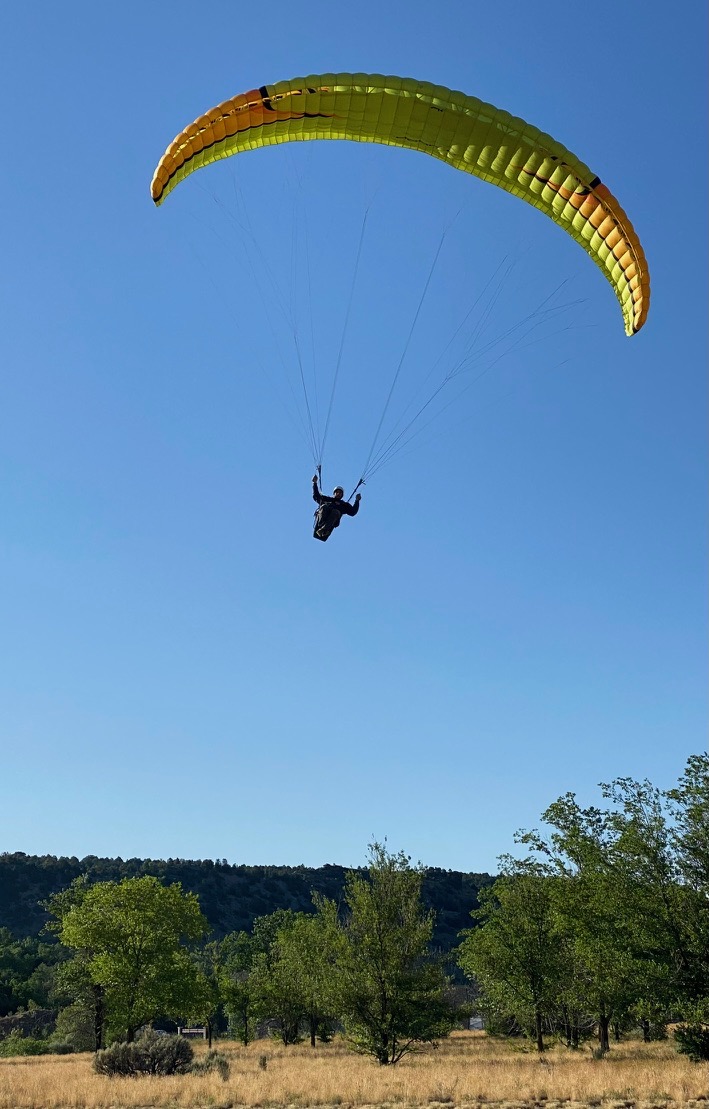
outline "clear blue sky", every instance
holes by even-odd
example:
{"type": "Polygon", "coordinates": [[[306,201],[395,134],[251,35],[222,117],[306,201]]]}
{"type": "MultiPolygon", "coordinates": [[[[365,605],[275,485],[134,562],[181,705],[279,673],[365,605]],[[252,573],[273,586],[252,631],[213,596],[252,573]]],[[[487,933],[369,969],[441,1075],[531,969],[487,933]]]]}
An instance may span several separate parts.
{"type": "Polygon", "coordinates": [[[600,0],[592,8],[406,0],[253,5],[219,2],[7,3],[0,15],[0,80],[5,120],[0,357],[0,849],[33,853],[222,858],[245,863],[360,863],[373,836],[437,867],[486,870],[563,790],[597,800],[596,782],[628,774],[669,786],[705,740],[706,11],[693,3],[670,25],[667,5],[600,0]],[[459,88],[532,121],[572,148],[608,184],[632,218],[649,258],[653,291],[649,322],[629,341],[612,290],[579,247],[530,207],[420,154],[352,144],[306,144],[257,152],[202,170],[155,211],[148,190],[154,165],[173,136],[195,116],[230,95],[278,79],[331,70],[405,74],[459,88]],[[503,257],[516,263],[489,326],[509,328],[563,280],[567,328],[520,347],[457,400],[419,441],[365,487],[361,513],[324,545],[311,539],[310,456],[286,412],[279,349],[293,370],[293,339],[273,296],[255,293],[247,236],[236,218],[247,208],[258,254],[293,307],[299,336],[325,381],[336,359],[364,209],[370,208],[326,462],[326,482],[354,486],[442,230],[454,216],[395,396],[397,413],[503,257]]]}

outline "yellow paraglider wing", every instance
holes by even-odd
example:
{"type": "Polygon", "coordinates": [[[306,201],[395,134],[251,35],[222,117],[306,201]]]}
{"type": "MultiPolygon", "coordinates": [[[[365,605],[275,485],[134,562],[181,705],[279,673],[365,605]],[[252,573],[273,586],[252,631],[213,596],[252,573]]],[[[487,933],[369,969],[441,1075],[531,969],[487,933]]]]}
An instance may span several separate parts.
{"type": "Polygon", "coordinates": [[[276,83],[233,97],[206,113],[177,136],[160,160],[151,185],[152,198],[159,205],[178,183],[201,166],[243,151],[287,141],[314,139],[344,139],[416,149],[502,188],[538,208],[579,242],[602,270],[620,299],[627,335],[637,333],[645,321],[649,304],[649,277],[644,252],[629,219],[605,185],[577,157],[545,133],[522,120],[466,94],[412,79],[365,74],[325,74],[276,83]]]}

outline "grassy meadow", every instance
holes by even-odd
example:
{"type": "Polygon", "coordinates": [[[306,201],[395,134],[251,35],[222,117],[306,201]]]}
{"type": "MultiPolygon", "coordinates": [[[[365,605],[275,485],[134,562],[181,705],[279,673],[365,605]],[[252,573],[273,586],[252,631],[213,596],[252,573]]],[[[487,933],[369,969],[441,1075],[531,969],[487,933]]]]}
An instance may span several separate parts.
{"type": "MultiPolygon", "coordinates": [[[[219,1044],[231,1063],[231,1076],[225,1083],[216,1075],[108,1079],[94,1074],[90,1055],[25,1057],[0,1060],[0,1109],[144,1109],[161,1106],[165,1109],[304,1106],[454,1106],[555,1107],[612,1106],[616,1109],[656,1109],[678,1105],[706,1109],[709,1098],[709,1069],[678,1055],[671,1042],[645,1045],[636,1041],[616,1045],[605,1059],[594,1059],[589,1046],[575,1053],[556,1046],[540,1060],[534,1053],[489,1038],[483,1033],[460,1032],[442,1044],[406,1058],[394,1067],[382,1068],[370,1059],[353,1054],[341,1041],[311,1049],[308,1044],[285,1048],[271,1041],[259,1041],[246,1048],[230,1042],[219,1044]]],[[[199,1043],[197,1053],[207,1050],[199,1043]]]]}

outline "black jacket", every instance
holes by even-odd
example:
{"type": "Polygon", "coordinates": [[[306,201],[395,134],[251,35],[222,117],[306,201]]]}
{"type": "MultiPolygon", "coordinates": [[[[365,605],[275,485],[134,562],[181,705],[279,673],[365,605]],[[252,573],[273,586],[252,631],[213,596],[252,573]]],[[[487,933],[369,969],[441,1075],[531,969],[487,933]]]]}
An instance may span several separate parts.
{"type": "Polygon", "coordinates": [[[342,515],[355,516],[359,509],[360,502],[356,501],[354,505],[344,500],[344,497],[339,499],[322,494],[318,488],[317,480],[313,480],[313,500],[320,506],[328,504],[337,511],[339,515],[334,526],[338,526],[342,515]]]}

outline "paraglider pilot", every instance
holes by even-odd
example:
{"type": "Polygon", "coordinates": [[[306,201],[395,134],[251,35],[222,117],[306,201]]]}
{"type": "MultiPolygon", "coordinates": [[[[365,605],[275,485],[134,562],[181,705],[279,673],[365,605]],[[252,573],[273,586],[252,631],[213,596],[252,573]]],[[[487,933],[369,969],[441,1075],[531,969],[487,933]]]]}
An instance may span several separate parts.
{"type": "Polygon", "coordinates": [[[314,538],[324,541],[328,539],[334,529],[339,526],[342,515],[355,516],[359,509],[361,494],[356,494],[354,506],[344,499],[344,490],[341,486],[336,486],[331,497],[321,493],[318,484],[318,477],[316,473],[313,477],[313,498],[319,506],[315,514],[314,538]]]}

